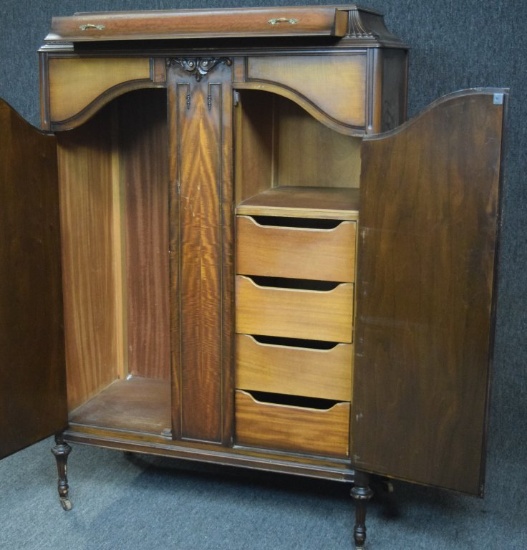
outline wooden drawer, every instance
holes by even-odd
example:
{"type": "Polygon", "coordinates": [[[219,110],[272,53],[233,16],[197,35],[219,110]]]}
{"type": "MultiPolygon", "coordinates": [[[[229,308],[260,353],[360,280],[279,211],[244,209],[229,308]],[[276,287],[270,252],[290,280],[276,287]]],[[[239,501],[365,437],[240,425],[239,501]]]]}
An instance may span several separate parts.
{"type": "Polygon", "coordinates": [[[51,33],[46,37],[46,41],[82,41],[134,40],[198,38],[308,36],[331,36],[342,37],[347,33],[349,11],[357,11],[355,7],[317,6],[316,10],[311,7],[295,6],[293,7],[274,7],[178,10],[161,10],[126,12],[102,12],[80,13],[67,17],[53,17],[51,33]]]}
{"type": "Polygon", "coordinates": [[[351,343],[352,339],[353,295],[353,283],[341,283],[331,290],[321,291],[258,285],[248,277],[236,276],[236,333],[351,343]]]}
{"type": "MultiPolygon", "coordinates": [[[[250,217],[237,216],[237,273],[245,275],[254,275],[297,278],[343,282],[353,282],[355,278],[355,243],[356,223],[351,221],[329,222],[337,226],[327,229],[312,227],[287,227],[284,223],[291,223],[291,218],[265,218],[265,225],[250,217]]],[[[319,222],[327,222],[327,220],[308,220],[312,224],[319,222]]]]}
{"type": "Polygon", "coordinates": [[[236,338],[236,388],[242,389],[329,399],[340,401],[351,401],[353,362],[353,346],[349,344],[339,344],[329,349],[322,349],[262,343],[247,335],[238,334],[236,338]]]}
{"type": "Polygon", "coordinates": [[[254,446],[264,448],[331,456],[346,457],[349,453],[349,425],[350,403],[338,403],[327,409],[320,409],[308,408],[257,401],[253,396],[246,392],[238,390],[236,394],[236,444],[254,446]]]}

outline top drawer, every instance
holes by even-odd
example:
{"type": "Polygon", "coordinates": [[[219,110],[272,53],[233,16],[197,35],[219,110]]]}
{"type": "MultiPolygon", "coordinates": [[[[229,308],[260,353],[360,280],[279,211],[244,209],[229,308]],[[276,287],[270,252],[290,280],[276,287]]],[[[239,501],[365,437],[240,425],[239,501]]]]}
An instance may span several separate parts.
{"type": "MultiPolygon", "coordinates": [[[[241,37],[328,36],[341,37],[345,35],[348,29],[348,11],[359,13],[366,11],[351,5],[338,7],[333,6],[301,7],[272,7],[184,10],[161,10],[126,12],[104,12],[82,13],[67,17],[53,17],[51,33],[46,37],[46,41],[69,40],[78,42],[93,41],[171,39],[196,38],[241,37]]],[[[380,16],[369,11],[367,13],[371,19],[372,14],[380,16]]]]}
{"type": "MultiPolygon", "coordinates": [[[[335,222],[328,220],[310,220],[312,227],[295,227],[299,220],[287,218],[257,217],[237,216],[237,273],[243,275],[264,276],[320,280],[338,282],[353,282],[355,278],[355,245],[356,223],[351,221],[335,222]],[[330,222],[326,229],[319,222],[330,222]]],[[[309,220],[301,220],[299,224],[306,224],[309,220]]]]}

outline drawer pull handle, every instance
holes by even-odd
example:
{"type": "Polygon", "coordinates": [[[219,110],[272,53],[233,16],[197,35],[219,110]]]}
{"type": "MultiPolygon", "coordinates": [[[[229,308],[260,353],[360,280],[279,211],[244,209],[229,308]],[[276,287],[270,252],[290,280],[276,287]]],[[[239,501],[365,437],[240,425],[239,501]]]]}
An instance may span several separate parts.
{"type": "Polygon", "coordinates": [[[80,25],[79,27],[81,31],[92,30],[97,30],[101,31],[105,29],[105,25],[85,24],[84,25],[80,25]]]}
{"type": "Polygon", "coordinates": [[[283,23],[288,23],[286,24],[294,25],[298,23],[298,20],[293,18],[287,18],[283,17],[281,18],[273,18],[268,20],[268,23],[273,26],[283,23]]]}

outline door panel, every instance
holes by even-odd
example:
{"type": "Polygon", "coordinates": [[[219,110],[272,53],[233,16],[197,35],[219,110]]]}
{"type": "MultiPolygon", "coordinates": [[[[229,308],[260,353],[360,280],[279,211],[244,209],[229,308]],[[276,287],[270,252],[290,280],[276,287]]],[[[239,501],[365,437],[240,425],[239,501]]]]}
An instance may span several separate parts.
{"type": "Polygon", "coordinates": [[[62,305],[56,142],[54,137],[42,134],[25,122],[6,103],[0,102],[0,459],[15,452],[66,427],[67,420],[62,305]]]}
{"type": "Polygon", "coordinates": [[[503,90],[459,92],[439,101],[417,118],[391,133],[366,139],[363,144],[356,333],[356,354],[352,432],[353,465],[358,469],[474,494],[482,492],[489,369],[492,350],[493,319],[503,108],[503,90]]]}

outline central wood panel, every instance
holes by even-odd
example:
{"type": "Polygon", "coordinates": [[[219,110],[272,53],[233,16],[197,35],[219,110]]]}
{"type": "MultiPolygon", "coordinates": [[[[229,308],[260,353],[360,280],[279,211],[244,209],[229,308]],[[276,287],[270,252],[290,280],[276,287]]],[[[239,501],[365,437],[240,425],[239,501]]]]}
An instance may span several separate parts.
{"type": "Polygon", "coordinates": [[[225,411],[223,387],[230,374],[231,340],[228,317],[233,287],[229,280],[232,235],[232,223],[229,211],[232,200],[232,178],[230,166],[231,70],[222,62],[200,80],[181,67],[181,60],[173,60],[169,73],[169,101],[172,127],[175,131],[171,147],[175,153],[172,167],[171,250],[173,358],[175,388],[174,395],[175,404],[174,429],[175,437],[221,443],[229,435],[223,426],[225,411]]]}

